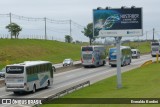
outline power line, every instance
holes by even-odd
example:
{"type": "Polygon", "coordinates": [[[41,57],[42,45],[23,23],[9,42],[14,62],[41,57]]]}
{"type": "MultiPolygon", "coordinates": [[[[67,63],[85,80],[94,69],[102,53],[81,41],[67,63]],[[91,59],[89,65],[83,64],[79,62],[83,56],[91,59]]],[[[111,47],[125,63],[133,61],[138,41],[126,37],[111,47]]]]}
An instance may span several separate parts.
{"type": "Polygon", "coordinates": [[[17,15],[13,14],[11,14],[12,18],[19,19],[19,20],[32,21],[44,21],[44,18],[35,18],[22,16],[17,15]]]}
{"type": "MultiPolygon", "coordinates": [[[[20,22],[21,24],[19,25],[24,24],[24,22],[22,23],[20,21],[20,20],[26,21],[29,22],[33,22],[31,23],[33,24],[30,24],[28,25],[39,26],[39,25],[42,26],[39,24],[43,24],[44,27],[42,29],[38,28],[26,28],[26,27],[22,25],[23,27],[23,29],[30,30],[39,30],[43,31],[40,33],[44,32],[44,38],[47,39],[47,30],[48,32],[51,31],[61,33],[68,33],[66,34],[70,33],[71,36],[72,32],[76,32],[74,31],[76,29],[73,28],[76,28],[77,28],[81,30],[84,29],[84,26],[81,25],[71,20],[58,20],[46,18],[47,17],[41,18],[37,18],[22,16],[10,13],[8,14],[0,14],[0,17],[9,17],[9,21],[8,19],[9,23],[11,23],[15,21],[12,21],[16,19],[16,23],[17,21],[18,23],[20,22]],[[48,25],[55,26],[57,27],[55,28],[53,28],[52,26],[52,28],[48,25]],[[38,22],[38,24],[34,24],[33,23],[34,22],[38,22]],[[61,24],[66,24],[65,26],[61,24]],[[63,29],[63,28],[67,28],[68,29],[63,29]],[[61,28],[59,29],[56,28],[61,28]],[[19,22],[18,21],[17,20],[19,20],[19,22]],[[73,29],[74,29],[73,31],[72,29],[73,29]],[[39,23],[40,22],[42,23],[39,23]],[[72,27],[73,26],[75,27],[72,27]]],[[[79,33],[78,31],[77,33],[79,33]]]]}
{"type": "Polygon", "coordinates": [[[85,27],[73,21],[72,20],[72,24],[80,29],[84,29],[85,27]]]}
{"type": "Polygon", "coordinates": [[[65,30],[61,31],[60,31],[52,29],[47,28],[47,30],[59,33],[68,33],[68,31],[63,31],[65,30]]]}
{"type": "Polygon", "coordinates": [[[69,24],[69,20],[58,20],[48,19],[47,17],[47,22],[51,23],[60,24],[69,24]]]}
{"type": "Polygon", "coordinates": [[[0,14],[0,17],[4,16],[5,18],[6,16],[9,17],[9,14],[0,14]]]}

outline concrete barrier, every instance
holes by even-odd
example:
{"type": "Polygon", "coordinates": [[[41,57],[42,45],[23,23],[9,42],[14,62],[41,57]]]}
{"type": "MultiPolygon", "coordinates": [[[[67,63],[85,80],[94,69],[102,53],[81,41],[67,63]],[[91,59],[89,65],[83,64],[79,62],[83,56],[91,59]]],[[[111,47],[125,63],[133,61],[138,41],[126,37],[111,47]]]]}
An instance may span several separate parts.
{"type": "Polygon", "coordinates": [[[6,80],[0,80],[0,87],[3,87],[5,84],[4,85],[5,81],[6,80]]]}
{"type": "Polygon", "coordinates": [[[56,68],[56,72],[59,73],[59,72],[63,72],[75,69],[83,67],[82,66],[82,64],[80,63],[76,64],[75,64],[71,66],[66,66],[58,68],[56,68]]]}

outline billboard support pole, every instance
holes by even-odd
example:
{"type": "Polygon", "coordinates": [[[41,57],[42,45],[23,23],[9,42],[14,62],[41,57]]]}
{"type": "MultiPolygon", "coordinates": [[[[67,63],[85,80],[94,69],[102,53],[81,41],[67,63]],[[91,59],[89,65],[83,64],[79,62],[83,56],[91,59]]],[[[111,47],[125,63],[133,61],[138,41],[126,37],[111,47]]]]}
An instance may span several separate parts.
{"type": "Polygon", "coordinates": [[[117,86],[118,90],[120,88],[122,88],[122,84],[121,75],[121,58],[120,60],[121,56],[120,48],[121,44],[121,38],[123,37],[115,37],[116,44],[117,52],[117,56],[116,54],[117,58],[117,86]]]}

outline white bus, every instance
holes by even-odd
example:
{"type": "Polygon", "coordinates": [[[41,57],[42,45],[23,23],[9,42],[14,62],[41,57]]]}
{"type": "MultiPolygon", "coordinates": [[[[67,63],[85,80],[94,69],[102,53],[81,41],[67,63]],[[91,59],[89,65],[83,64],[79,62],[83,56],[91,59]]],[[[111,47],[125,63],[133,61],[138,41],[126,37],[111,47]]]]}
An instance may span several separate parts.
{"type": "Polygon", "coordinates": [[[152,57],[156,56],[156,54],[160,55],[160,43],[158,42],[151,42],[151,53],[152,57]]]}
{"type": "Polygon", "coordinates": [[[52,68],[52,63],[47,61],[26,61],[23,63],[8,65],[6,67],[5,84],[6,91],[13,91],[15,94],[21,92],[28,92],[30,91],[35,92],[37,89],[46,87],[53,85],[53,72],[54,72],[52,68]]]}
{"type": "Polygon", "coordinates": [[[100,46],[96,45],[98,46],[82,46],[81,49],[81,61],[83,66],[85,67],[92,66],[96,67],[101,65],[105,65],[106,63],[106,50],[104,46],[100,46]]]}
{"type": "MultiPolygon", "coordinates": [[[[128,65],[132,62],[131,61],[132,55],[131,56],[132,52],[131,54],[131,48],[128,46],[122,46],[120,47],[121,57],[121,66],[128,65]]],[[[109,65],[114,66],[118,65],[117,64],[117,51],[115,46],[114,48],[110,48],[109,51],[109,65]]]]}

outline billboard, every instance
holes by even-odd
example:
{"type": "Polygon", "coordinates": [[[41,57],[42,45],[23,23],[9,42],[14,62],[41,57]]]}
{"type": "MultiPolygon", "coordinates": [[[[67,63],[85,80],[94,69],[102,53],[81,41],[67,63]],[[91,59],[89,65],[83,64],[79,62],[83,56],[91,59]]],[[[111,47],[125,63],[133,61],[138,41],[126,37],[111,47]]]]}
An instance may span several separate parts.
{"type": "Polygon", "coordinates": [[[133,36],[141,36],[143,35],[142,16],[142,8],[125,8],[123,9],[109,9],[107,10],[103,9],[99,10],[95,9],[93,11],[93,25],[94,37],[115,37],[120,36],[124,37],[133,36]]]}

